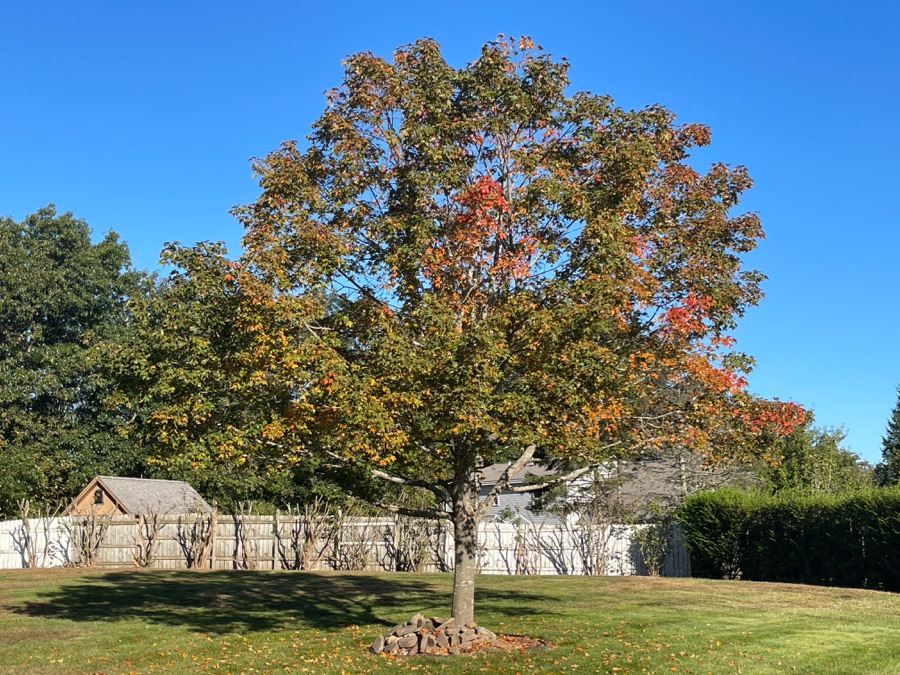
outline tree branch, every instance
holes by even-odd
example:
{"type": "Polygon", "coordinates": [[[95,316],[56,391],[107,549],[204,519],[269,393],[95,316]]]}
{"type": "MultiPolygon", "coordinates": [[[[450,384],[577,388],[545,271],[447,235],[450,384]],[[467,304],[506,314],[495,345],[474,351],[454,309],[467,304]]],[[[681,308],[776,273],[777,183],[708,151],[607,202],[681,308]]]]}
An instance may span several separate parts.
{"type": "Polygon", "coordinates": [[[533,457],[537,449],[536,445],[532,444],[527,446],[521,456],[509,465],[500,476],[494,486],[486,497],[479,505],[476,511],[476,517],[479,521],[486,515],[497,496],[509,485],[510,477],[522,470],[533,457]]]}
{"type": "Polygon", "coordinates": [[[568,473],[552,480],[545,482],[519,486],[508,486],[508,490],[515,493],[527,493],[547,489],[574,480],[599,466],[598,464],[591,464],[568,473]]]}
{"type": "MultiPolygon", "coordinates": [[[[444,486],[417,479],[409,479],[393,475],[377,469],[369,469],[370,475],[376,478],[401,485],[426,489],[433,493],[440,502],[450,503],[450,493],[444,486]]],[[[432,518],[450,518],[448,513],[434,509],[411,509],[393,506],[378,502],[376,505],[390,512],[417,517],[432,518]]],[[[325,454],[340,464],[334,465],[328,465],[334,468],[345,467],[355,465],[354,461],[343,457],[326,449],[325,454]]],[[[277,447],[285,447],[280,444],[267,440],[267,444],[277,447]]]]}
{"type": "Polygon", "coordinates": [[[393,475],[377,469],[372,469],[370,474],[374,477],[397,484],[401,485],[426,489],[430,491],[437,496],[439,500],[449,503],[450,499],[449,493],[443,486],[422,480],[405,478],[393,475]]]}
{"type": "MultiPolygon", "coordinates": [[[[599,467],[599,463],[593,463],[554,478],[546,482],[527,485],[515,486],[508,486],[507,489],[514,493],[526,493],[538,491],[551,488],[566,483],[568,483],[599,467]]],[[[618,441],[604,446],[603,450],[605,450],[621,445],[622,441],[618,441]]]]}

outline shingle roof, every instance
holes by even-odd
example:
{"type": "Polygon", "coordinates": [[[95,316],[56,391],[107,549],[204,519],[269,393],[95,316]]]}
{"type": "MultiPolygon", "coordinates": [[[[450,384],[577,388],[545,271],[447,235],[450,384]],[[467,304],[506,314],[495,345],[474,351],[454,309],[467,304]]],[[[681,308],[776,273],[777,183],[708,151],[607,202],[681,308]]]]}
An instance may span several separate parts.
{"type": "Polygon", "coordinates": [[[153,512],[161,515],[194,512],[208,513],[212,510],[210,506],[194,489],[191,485],[183,481],[129,478],[106,476],[97,476],[100,482],[125,510],[136,516],[153,512]]]}
{"type": "MultiPolygon", "coordinates": [[[[556,471],[536,463],[529,463],[521,470],[510,477],[511,482],[523,482],[528,475],[540,477],[556,475],[556,471]]],[[[510,463],[497,463],[486,466],[481,470],[482,478],[481,480],[482,484],[495,484],[510,463]]]]}

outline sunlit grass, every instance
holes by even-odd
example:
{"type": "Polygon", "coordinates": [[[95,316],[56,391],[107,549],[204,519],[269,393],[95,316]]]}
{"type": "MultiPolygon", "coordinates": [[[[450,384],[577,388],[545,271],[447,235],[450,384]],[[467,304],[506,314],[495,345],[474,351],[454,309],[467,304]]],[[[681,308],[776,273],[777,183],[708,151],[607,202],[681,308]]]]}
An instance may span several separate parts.
{"type": "Polygon", "coordinates": [[[388,659],[365,652],[373,637],[418,611],[446,615],[450,602],[450,575],[318,573],[188,572],[25,570],[0,572],[0,668],[3,672],[48,673],[255,672],[259,673],[472,672],[539,673],[900,673],[900,596],[869,591],[708,580],[600,577],[521,577],[481,576],[478,581],[477,621],[498,632],[538,637],[553,643],[553,648],[520,653],[484,653],[471,656],[388,659]]]}

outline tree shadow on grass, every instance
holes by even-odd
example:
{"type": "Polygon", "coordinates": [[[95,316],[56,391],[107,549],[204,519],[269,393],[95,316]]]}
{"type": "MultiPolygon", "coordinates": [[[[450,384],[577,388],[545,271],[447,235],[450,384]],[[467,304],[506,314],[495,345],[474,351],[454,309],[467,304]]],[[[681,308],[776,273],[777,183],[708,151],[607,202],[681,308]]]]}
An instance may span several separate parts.
{"type": "MultiPolygon", "coordinates": [[[[190,572],[120,571],[71,579],[52,590],[40,593],[36,599],[1,608],[22,615],[78,621],[108,621],[138,619],[144,622],[186,627],[191,630],[213,634],[260,631],[284,628],[333,628],[355,625],[379,624],[389,626],[404,621],[417,611],[445,616],[451,603],[450,576],[397,574],[380,576],[362,573],[269,573],[237,571],[190,572]]],[[[478,603],[494,614],[521,616],[538,612],[528,610],[528,604],[541,598],[526,593],[480,588],[477,592],[478,603]]],[[[541,606],[540,613],[547,614],[546,608],[541,606]]]]}

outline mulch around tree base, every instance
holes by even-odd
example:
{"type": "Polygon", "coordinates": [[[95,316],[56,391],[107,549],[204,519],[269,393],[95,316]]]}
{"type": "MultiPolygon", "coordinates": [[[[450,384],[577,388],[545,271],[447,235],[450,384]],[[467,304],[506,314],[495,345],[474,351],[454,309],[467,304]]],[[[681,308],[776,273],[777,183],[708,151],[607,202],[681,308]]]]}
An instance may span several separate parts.
{"type": "Polygon", "coordinates": [[[508,635],[500,634],[495,641],[491,642],[478,643],[460,650],[461,653],[470,653],[482,651],[525,651],[535,649],[544,649],[552,647],[553,645],[541,639],[520,635],[508,635]]]}

